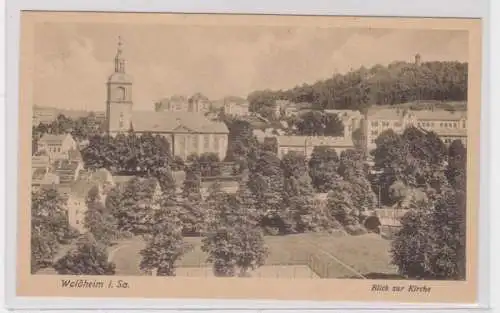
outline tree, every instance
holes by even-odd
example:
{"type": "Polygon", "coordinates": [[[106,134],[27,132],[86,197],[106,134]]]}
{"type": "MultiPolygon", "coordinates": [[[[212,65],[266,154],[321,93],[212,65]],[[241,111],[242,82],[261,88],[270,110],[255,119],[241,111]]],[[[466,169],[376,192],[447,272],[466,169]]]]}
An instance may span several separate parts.
{"type": "Polygon", "coordinates": [[[349,149],[342,152],[340,158],[338,170],[339,175],[346,181],[350,183],[352,188],[351,195],[354,206],[361,212],[374,208],[376,204],[376,197],[367,178],[368,171],[365,166],[362,151],[349,149]]]}
{"type": "Polygon", "coordinates": [[[201,155],[200,155],[199,160],[201,172],[202,177],[203,176],[220,176],[222,168],[219,157],[216,153],[208,153],[208,152],[201,155]]]}
{"type": "Polygon", "coordinates": [[[304,155],[290,152],[282,157],[282,165],[284,176],[284,191],[283,199],[288,211],[288,218],[286,222],[288,228],[292,231],[297,232],[301,232],[314,229],[315,225],[313,215],[315,211],[313,200],[314,189],[312,187],[306,160],[304,155]]]}
{"type": "Polygon", "coordinates": [[[258,204],[257,206],[260,210],[262,225],[266,227],[283,233],[288,231],[287,220],[289,216],[288,212],[283,204],[284,177],[280,159],[274,153],[267,151],[262,151],[254,169],[250,171],[250,178],[248,182],[248,186],[254,195],[258,204]]]}
{"type": "Polygon", "coordinates": [[[85,227],[94,237],[98,242],[104,245],[109,245],[117,234],[118,231],[116,227],[117,222],[114,216],[109,212],[107,210],[100,197],[99,192],[95,186],[94,188],[90,190],[86,200],[87,210],[85,213],[84,223],[85,227]]]}
{"type": "Polygon", "coordinates": [[[186,170],[186,174],[185,179],[183,183],[183,187],[182,194],[185,199],[195,198],[196,199],[201,199],[201,168],[199,163],[197,159],[194,159],[186,170]]]}
{"type": "Polygon", "coordinates": [[[108,257],[106,247],[98,243],[90,233],[82,235],[77,242],[75,247],[68,251],[67,254],[57,261],[54,265],[55,270],[60,274],[65,275],[115,275],[115,265],[111,262],[108,261],[108,257]]]}
{"type": "Polygon", "coordinates": [[[209,214],[207,218],[207,230],[204,234],[202,250],[208,254],[207,262],[213,262],[214,274],[217,276],[234,276],[239,268],[239,276],[247,276],[249,270],[253,270],[263,265],[268,252],[267,248],[264,242],[263,234],[261,230],[258,226],[259,220],[259,215],[255,207],[255,201],[250,191],[243,187],[235,198],[223,192],[214,189],[218,197],[212,197],[213,201],[209,202],[209,214]]]}
{"type": "Polygon", "coordinates": [[[31,268],[33,273],[40,269],[50,265],[61,243],[65,242],[71,230],[68,223],[65,207],[66,201],[55,189],[41,189],[36,191],[32,191],[31,198],[31,268]]]}
{"type": "Polygon", "coordinates": [[[343,134],[344,128],[343,124],[340,120],[336,114],[328,114],[321,111],[309,111],[299,116],[299,117],[295,125],[299,134],[307,136],[340,136],[343,134]]]}
{"type": "Polygon", "coordinates": [[[132,179],[121,189],[117,188],[111,192],[106,199],[106,205],[109,211],[116,218],[118,230],[122,232],[130,232],[136,235],[147,233],[149,230],[152,222],[151,217],[151,213],[158,204],[158,200],[154,198],[155,189],[157,182],[155,179],[145,179],[136,177],[132,179]]]}
{"type": "MultiPolygon", "coordinates": [[[[251,111],[259,113],[267,118],[271,118],[275,101],[279,99],[297,103],[306,102],[313,104],[314,109],[337,109],[362,110],[371,104],[378,105],[388,105],[423,100],[452,101],[465,101],[467,97],[467,91],[468,63],[452,62],[424,62],[419,64],[402,62],[394,62],[386,66],[378,64],[370,68],[361,67],[343,74],[335,74],[331,78],[319,81],[312,84],[306,84],[285,90],[258,90],[249,94],[248,99],[251,111]]],[[[422,106],[417,102],[416,106],[422,106]]]]}
{"type": "Polygon", "coordinates": [[[228,141],[228,147],[226,159],[228,161],[233,161],[237,162],[242,160],[242,159],[246,161],[246,166],[251,169],[253,169],[257,161],[259,153],[259,144],[257,139],[254,135],[252,125],[247,121],[236,119],[225,122],[229,130],[228,141]]]}
{"type": "MultiPolygon", "coordinates": [[[[155,271],[157,276],[175,276],[175,262],[184,254],[184,243],[182,235],[182,224],[180,219],[178,210],[175,210],[175,205],[167,204],[167,206],[161,208],[153,213],[155,223],[152,228],[152,232],[148,239],[146,247],[140,253],[142,257],[140,267],[142,271],[150,272],[155,271]]],[[[166,204],[165,200],[162,204],[166,204]]]]}
{"type": "Polygon", "coordinates": [[[336,151],[334,148],[325,146],[316,146],[313,150],[309,164],[309,175],[310,175],[312,184],[317,192],[328,192],[332,187],[331,182],[333,182],[333,178],[337,175],[337,171],[339,159],[336,151]]]}
{"type": "Polygon", "coordinates": [[[352,186],[349,182],[342,180],[342,178],[338,176],[336,179],[335,188],[330,191],[328,195],[328,206],[331,216],[344,226],[351,225],[356,225],[359,223],[358,216],[359,216],[358,212],[351,195],[352,191],[352,186]]]}
{"type": "Polygon", "coordinates": [[[441,189],[446,187],[447,181],[444,173],[445,169],[446,149],[444,144],[435,133],[423,131],[416,128],[411,127],[406,129],[402,135],[399,135],[390,130],[383,133],[376,139],[377,148],[372,152],[375,164],[374,169],[381,173],[377,182],[381,189],[382,199],[387,204],[391,204],[388,200],[388,194],[390,186],[396,181],[400,181],[407,186],[411,188],[420,188],[424,189],[431,188],[439,193],[441,189]]]}
{"type": "Polygon", "coordinates": [[[393,263],[398,266],[399,273],[411,279],[437,279],[454,280],[465,279],[465,255],[466,239],[465,226],[466,204],[465,193],[461,191],[455,191],[449,188],[438,194],[430,194],[427,201],[413,201],[409,212],[403,216],[401,222],[402,228],[396,233],[391,250],[393,263]]]}

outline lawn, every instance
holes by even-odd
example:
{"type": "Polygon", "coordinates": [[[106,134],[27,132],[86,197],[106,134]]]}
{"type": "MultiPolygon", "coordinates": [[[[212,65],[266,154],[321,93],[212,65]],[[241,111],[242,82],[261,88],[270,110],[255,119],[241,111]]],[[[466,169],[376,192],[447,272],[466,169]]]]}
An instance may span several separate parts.
{"type": "MultiPolygon", "coordinates": [[[[370,234],[359,236],[344,236],[314,233],[316,234],[306,234],[282,236],[267,236],[266,241],[270,253],[266,261],[265,267],[292,265],[297,266],[306,265],[312,268],[320,277],[333,278],[353,277],[370,273],[389,274],[396,274],[396,269],[390,263],[390,257],[389,252],[390,242],[376,235],[370,234]]],[[[118,275],[141,275],[138,266],[140,259],[139,251],[144,247],[144,243],[138,239],[122,243],[110,249],[114,250],[112,258],[116,265],[118,275]]],[[[205,268],[210,266],[206,261],[206,254],[201,251],[201,238],[184,238],[189,243],[195,247],[179,261],[178,267],[187,268],[205,268]]]]}

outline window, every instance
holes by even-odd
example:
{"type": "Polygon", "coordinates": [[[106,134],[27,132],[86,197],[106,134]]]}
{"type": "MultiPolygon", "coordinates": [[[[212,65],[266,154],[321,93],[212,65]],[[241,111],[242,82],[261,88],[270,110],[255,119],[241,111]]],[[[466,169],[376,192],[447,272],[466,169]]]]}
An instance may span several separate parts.
{"type": "Polygon", "coordinates": [[[371,125],[375,127],[379,126],[378,125],[378,121],[372,121],[371,125]]]}
{"type": "Polygon", "coordinates": [[[193,102],[189,102],[188,107],[188,112],[193,112],[194,110],[194,104],[193,102]]]}
{"type": "Polygon", "coordinates": [[[123,112],[120,112],[119,124],[119,128],[123,128],[124,124],[123,120],[124,116],[123,112]]]}
{"type": "Polygon", "coordinates": [[[75,223],[78,225],[80,224],[80,220],[77,219],[75,223]]]}
{"type": "Polygon", "coordinates": [[[466,121],[464,121],[466,120],[462,121],[462,128],[466,128],[466,121]]]}
{"type": "Polygon", "coordinates": [[[191,138],[191,144],[193,149],[196,150],[198,149],[198,135],[192,135],[191,138]]]}
{"type": "Polygon", "coordinates": [[[370,133],[375,136],[378,135],[378,131],[375,130],[370,133]]]}
{"type": "Polygon", "coordinates": [[[209,150],[210,146],[210,135],[206,135],[202,136],[204,137],[204,150],[209,150]]]}
{"type": "Polygon", "coordinates": [[[218,151],[219,149],[219,139],[221,138],[215,137],[214,140],[214,150],[218,151]]]}

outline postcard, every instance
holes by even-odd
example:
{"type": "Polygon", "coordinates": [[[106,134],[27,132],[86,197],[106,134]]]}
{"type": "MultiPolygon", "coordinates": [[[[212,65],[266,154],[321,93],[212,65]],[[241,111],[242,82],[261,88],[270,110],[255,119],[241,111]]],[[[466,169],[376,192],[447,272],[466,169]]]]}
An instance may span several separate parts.
{"type": "Polygon", "coordinates": [[[19,130],[19,190],[16,295],[21,296],[302,300],[354,302],[475,303],[478,298],[478,235],[482,33],[480,19],[145,13],[23,11],[21,15],[19,130]]]}

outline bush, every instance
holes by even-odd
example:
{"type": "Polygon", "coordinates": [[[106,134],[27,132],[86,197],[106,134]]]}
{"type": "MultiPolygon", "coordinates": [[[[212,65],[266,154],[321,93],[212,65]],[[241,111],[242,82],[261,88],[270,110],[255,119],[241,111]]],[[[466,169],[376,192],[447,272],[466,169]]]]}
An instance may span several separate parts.
{"type": "Polygon", "coordinates": [[[367,233],[367,230],[362,226],[358,224],[359,225],[348,225],[344,227],[346,232],[350,235],[357,236],[359,235],[363,235],[367,233]]]}

